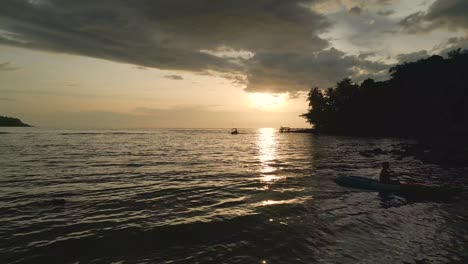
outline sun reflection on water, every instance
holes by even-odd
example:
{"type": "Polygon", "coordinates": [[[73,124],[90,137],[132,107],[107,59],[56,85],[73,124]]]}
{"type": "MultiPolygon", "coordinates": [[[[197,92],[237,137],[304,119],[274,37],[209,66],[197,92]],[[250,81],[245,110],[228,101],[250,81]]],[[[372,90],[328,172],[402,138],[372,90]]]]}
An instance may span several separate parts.
{"type": "Polygon", "coordinates": [[[276,180],[280,177],[272,174],[278,169],[270,165],[276,158],[276,133],[274,128],[260,128],[259,131],[259,135],[257,140],[257,144],[259,151],[258,157],[261,163],[261,167],[259,171],[262,175],[262,180],[268,182],[276,180]]]}
{"type": "Polygon", "coordinates": [[[255,207],[259,207],[275,205],[288,204],[299,204],[303,203],[309,199],[312,199],[310,198],[292,198],[294,199],[276,200],[265,200],[254,204],[255,207]]]}

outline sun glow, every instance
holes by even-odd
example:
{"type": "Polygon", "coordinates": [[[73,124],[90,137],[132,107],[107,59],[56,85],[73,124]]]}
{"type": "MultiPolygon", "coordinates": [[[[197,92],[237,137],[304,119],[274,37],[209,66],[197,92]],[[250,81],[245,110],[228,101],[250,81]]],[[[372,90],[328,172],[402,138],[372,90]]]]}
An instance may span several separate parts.
{"type": "Polygon", "coordinates": [[[254,107],[265,110],[273,110],[284,104],[288,96],[287,94],[280,94],[258,93],[252,93],[248,95],[251,102],[251,103],[254,107]]]}

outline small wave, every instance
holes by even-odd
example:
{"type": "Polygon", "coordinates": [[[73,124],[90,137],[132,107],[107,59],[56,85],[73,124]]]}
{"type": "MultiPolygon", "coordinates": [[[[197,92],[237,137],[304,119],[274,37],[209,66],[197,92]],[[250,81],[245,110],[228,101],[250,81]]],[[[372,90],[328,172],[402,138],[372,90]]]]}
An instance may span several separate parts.
{"type": "Polygon", "coordinates": [[[465,194],[451,204],[412,200],[397,196],[386,196],[336,185],[331,179],[340,174],[378,175],[381,158],[363,158],[358,152],[378,147],[385,150],[392,141],[384,144],[376,140],[330,137],[276,135],[273,146],[254,133],[233,139],[225,130],[165,130],[147,131],[69,130],[23,133],[18,139],[14,130],[12,140],[0,140],[0,172],[0,235],[6,242],[0,241],[0,254],[4,263],[67,263],[116,262],[143,263],[261,263],[264,258],[267,263],[312,263],[341,261],[356,262],[376,252],[410,260],[416,251],[431,262],[444,262],[429,253],[441,247],[441,256],[464,257],[463,244],[468,217],[466,210],[467,187],[465,172],[459,169],[448,171],[410,159],[396,160],[388,157],[397,173],[406,173],[412,182],[428,183],[438,181],[465,186],[465,194]],[[405,250],[396,255],[391,252],[405,250]]]}
{"type": "Polygon", "coordinates": [[[53,198],[55,199],[50,199],[41,201],[37,201],[30,204],[30,205],[38,207],[60,207],[65,206],[67,202],[65,199],[59,198],[53,198]]]}
{"type": "Polygon", "coordinates": [[[138,135],[153,134],[150,132],[67,132],[63,133],[60,133],[60,135],[138,135]]]}
{"type": "Polygon", "coordinates": [[[128,163],[130,164],[125,164],[122,166],[127,167],[141,167],[146,165],[142,163],[128,163]]]}
{"type": "MultiPolygon", "coordinates": [[[[242,235],[247,230],[252,230],[253,227],[258,228],[266,223],[257,215],[249,215],[207,223],[201,222],[160,226],[149,229],[145,229],[134,227],[128,227],[123,229],[115,228],[111,230],[100,230],[98,234],[83,236],[79,230],[74,230],[78,235],[74,236],[68,235],[60,236],[53,240],[37,241],[41,243],[30,244],[28,249],[21,248],[21,254],[26,262],[37,263],[46,263],[54,262],[58,263],[81,262],[87,262],[109,256],[130,256],[145,255],[155,251],[156,247],[160,253],[164,253],[166,260],[169,254],[174,250],[181,247],[196,247],[199,245],[215,245],[221,237],[231,241],[236,236],[242,235]],[[76,253],[76,248],[80,248],[80,254],[76,253]]],[[[8,262],[16,259],[16,254],[12,251],[9,256],[5,256],[8,262]]]]}
{"type": "Polygon", "coordinates": [[[95,133],[85,132],[82,132],[78,133],[60,133],[60,135],[91,135],[102,134],[100,133],[95,133]]]}

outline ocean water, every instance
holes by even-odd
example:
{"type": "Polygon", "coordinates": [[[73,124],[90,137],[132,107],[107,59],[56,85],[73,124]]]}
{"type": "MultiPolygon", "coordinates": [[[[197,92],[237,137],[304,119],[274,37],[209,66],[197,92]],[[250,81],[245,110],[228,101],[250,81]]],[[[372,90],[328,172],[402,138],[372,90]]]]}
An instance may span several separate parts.
{"type": "Polygon", "coordinates": [[[387,150],[407,141],[390,139],[319,136],[307,134],[282,134],[273,129],[240,129],[241,135],[230,135],[227,129],[79,130],[50,130],[38,128],[2,128],[0,135],[0,263],[468,263],[468,205],[466,193],[451,201],[418,200],[342,187],[332,182],[337,175],[355,175],[377,177],[381,161],[390,161],[392,169],[409,182],[432,184],[448,183],[467,188],[467,169],[445,169],[409,158],[399,159],[388,154],[364,158],[358,152],[376,148],[387,150]]]}

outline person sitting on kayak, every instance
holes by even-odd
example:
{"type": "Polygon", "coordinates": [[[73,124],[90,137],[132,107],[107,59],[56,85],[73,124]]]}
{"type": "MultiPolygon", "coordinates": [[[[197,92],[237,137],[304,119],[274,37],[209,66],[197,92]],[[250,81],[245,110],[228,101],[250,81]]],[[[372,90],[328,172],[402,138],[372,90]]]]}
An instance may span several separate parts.
{"type": "Polygon", "coordinates": [[[401,183],[397,180],[393,180],[390,178],[394,176],[394,172],[390,170],[389,166],[389,162],[383,162],[382,165],[382,169],[380,173],[380,181],[381,183],[390,184],[399,184],[401,183]]]}

